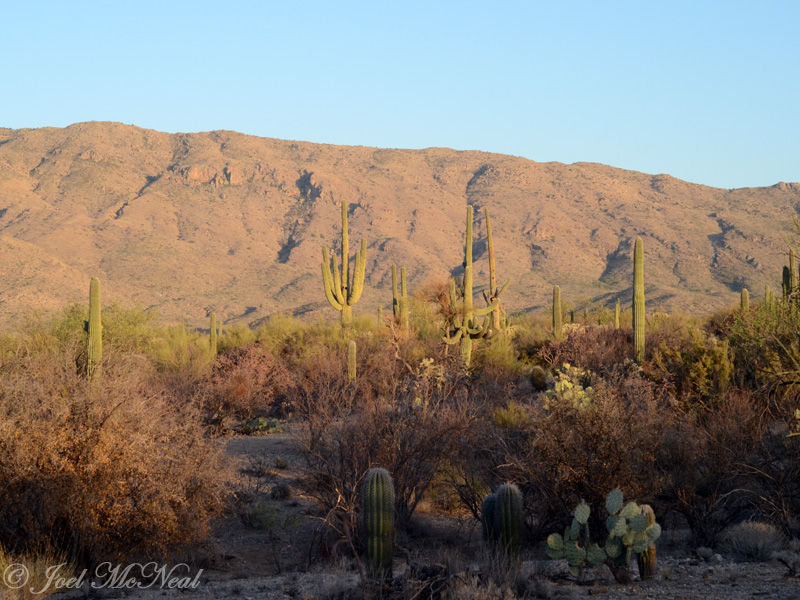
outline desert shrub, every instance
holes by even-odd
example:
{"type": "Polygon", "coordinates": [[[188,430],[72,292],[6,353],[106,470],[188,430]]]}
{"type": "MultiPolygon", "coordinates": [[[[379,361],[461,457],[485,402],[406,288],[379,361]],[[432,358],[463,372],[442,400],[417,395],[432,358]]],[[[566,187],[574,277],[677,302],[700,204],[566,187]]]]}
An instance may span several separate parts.
{"type": "Polygon", "coordinates": [[[733,526],[726,530],[723,539],[723,548],[733,556],[738,561],[767,562],[771,561],[774,553],[783,550],[785,546],[785,541],[779,530],[770,523],[753,521],[746,521],[733,526]]]}
{"type": "Polygon", "coordinates": [[[77,565],[62,554],[56,553],[48,549],[41,550],[31,554],[27,553],[14,555],[7,552],[0,545],[0,597],[9,600],[32,600],[49,596],[59,591],[55,582],[51,582],[48,570],[54,566],[61,565],[58,570],[58,575],[66,580],[79,574],[77,565]],[[26,571],[19,570],[20,565],[24,567],[26,571]],[[27,582],[23,582],[22,578],[27,576],[27,582]],[[26,583],[18,588],[19,583],[26,583]]]}
{"type": "Polygon", "coordinates": [[[212,361],[210,353],[209,336],[200,334],[182,324],[181,325],[161,326],[158,331],[158,336],[150,353],[153,362],[160,371],[167,372],[191,374],[199,379],[206,373],[212,361]]]}
{"type": "Polygon", "coordinates": [[[751,504],[752,508],[757,514],[779,526],[785,535],[790,537],[800,535],[800,436],[791,433],[798,423],[795,415],[769,416],[762,430],[758,445],[744,466],[748,489],[752,489],[751,504]]]}
{"type": "Polygon", "coordinates": [[[740,386],[756,389],[766,385],[775,399],[779,401],[784,399],[793,404],[797,399],[800,388],[800,344],[796,335],[800,328],[800,306],[795,302],[780,302],[769,312],[760,304],[747,313],[733,312],[724,319],[713,324],[720,335],[728,339],[734,364],[736,381],[740,386]]]}
{"type": "Polygon", "coordinates": [[[566,338],[560,342],[552,341],[539,350],[537,357],[552,367],[567,363],[576,365],[595,372],[602,373],[609,371],[617,364],[623,363],[627,359],[632,358],[633,340],[631,330],[617,329],[602,327],[565,326],[566,338]]]}
{"type": "Polygon", "coordinates": [[[659,341],[658,346],[652,350],[646,369],[649,376],[657,381],[666,381],[672,384],[676,396],[685,399],[695,408],[708,407],[729,385],[733,370],[729,355],[728,340],[720,340],[695,327],[690,327],[679,335],[670,335],[667,340],[659,341]]]}
{"type": "Polygon", "coordinates": [[[691,531],[693,547],[714,546],[723,530],[746,516],[755,497],[756,486],[750,466],[757,456],[767,424],[760,399],[752,393],[728,389],[715,403],[714,410],[699,413],[685,412],[663,436],[659,466],[665,477],[666,484],[663,497],[670,508],[684,516],[691,531]]]}
{"type": "Polygon", "coordinates": [[[211,422],[218,422],[222,416],[234,416],[240,419],[247,419],[254,415],[268,415],[276,402],[293,384],[293,378],[283,362],[264,350],[260,345],[250,344],[232,350],[222,355],[218,356],[207,378],[203,398],[203,403],[211,422]]]}
{"type": "Polygon", "coordinates": [[[406,525],[439,469],[453,452],[456,445],[469,429],[474,413],[460,403],[453,375],[427,361],[412,374],[398,376],[390,394],[362,397],[360,389],[341,384],[342,366],[324,371],[331,380],[327,385],[317,385],[313,393],[303,394],[301,410],[303,424],[300,441],[306,464],[305,488],[316,500],[326,516],[327,524],[340,535],[352,541],[355,537],[361,479],[371,467],[380,466],[388,470],[395,483],[396,513],[400,527],[406,525]]]}
{"type": "Polygon", "coordinates": [[[649,498],[661,491],[662,477],[657,467],[657,451],[660,429],[669,426],[669,414],[659,405],[655,386],[640,377],[634,370],[616,372],[608,381],[596,380],[590,399],[576,402],[574,395],[564,398],[564,391],[574,391],[575,388],[564,388],[546,400],[535,401],[528,406],[530,426],[526,429],[498,429],[493,437],[501,442],[495,445],[495,466],[501,478],[517,482],[524,491],[538,526],[548,528],[561,521],[581,499],[601,506],[609,489],[622,488],[629,497],[649,498]]]}
{"type": "Polygon", "coordinates": [[[83,564],[145,556],[152,558],[194,546],[207,537],[211,520],[221,509],[220,455],[202,436],[197,413],[188,405],[178,405],[154,386],[148,360],[137,355],[106,358],[102,376],[91,385],[74,368],[75,347],[53,344],[5,358],[0,369],[0,487],[0,545],[15,553],[33,552],[47,546],[83,564]]]}

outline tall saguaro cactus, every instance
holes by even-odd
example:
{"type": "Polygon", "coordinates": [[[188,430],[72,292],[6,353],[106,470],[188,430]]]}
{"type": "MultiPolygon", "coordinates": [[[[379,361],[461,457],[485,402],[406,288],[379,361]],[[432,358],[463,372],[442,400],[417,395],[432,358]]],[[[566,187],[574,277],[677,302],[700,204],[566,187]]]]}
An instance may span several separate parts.
{"type": "Polygon", "coordinates": [[[216,315],[213,311],[210,317],[210,352],[212,359],[217,356],[217,347],[218,341],[217,326],[217,322],[216,315]]]}
{"type": "Polygon", "coordinates": [[[365,547],[368,576],[382,580],[392,578],[392,553],[394,514],[394,488],[390,474],[384,468],[373,468],[366,475],[363,490],[363,511],[366,542],[365,547]]]}
{"type": "Polygon", "coordinates": [[[620,303],[619,298],[617,298],[615,306],[615,310],[614,325],[615,329],[619,329],[620,325],[620,303]]]}
{"type": "MultiPolygon", "coordinates": [[[[495,254],[492,235],[491,224],[488,208],[486,206],[484,210],[487,235],[487,250],[489,262],[489,275],[490,281],[488,295],[485,290],[483,294],[486,301],[487,305],[491,305],[495,300],[499,300],[500,296],[507,286],[510,281],[500,290],[498,290],[495,254]]],[[[498,302],[496,307],[492,312],[492,329],[496,331],[501,331],[501,315],[502,309],[498,302]]]]}
{"type": "Polygon", "coordinates": [[[97,277],[92,277],[90,283],[89,319],[87,326],[88,339],[87,340],[87,376],[90,380],[95,378],[98,375],[102,358],[102,334],[101,311],[101,301],[100,282],[97,277]]]}
{"type": "Polygon", "coordinates": [[[794,250],[790,248],[789,255],[789,294],[790,294],[796,291],[798,286],[797,282],[797,278],[798,274],[797,271],[794,250]]]}
{"type": "Polygon", "coordinates": [[[645,302],[644,285],[643,262],[643,243],[640,237],[635,240],[634,257],[634,274],[633,297],[633,320],[634,342],[634,357],[636,362],[641,365],[644,360],[645,354],[645,302]]]}
{"type": "Polygon", "coordinates": [[[339,271],[336,253],[332,251],[332,270],[328,247],[323,245],[322,275],[325,294],[330,305],[341,312],[341,322],[343,327],[349,326],[352,321],[352,307],[360,298],[362,293],[366,267],[366,240],[361,240],[361,249],[356,253],[353,276],[351,280],[349,268],[349,243],[346,202],[342,202],[341,209],[342,216],[341,275],[339,271]]]}
{"type": "Polygon", "coordinates": [[[398,290],[397,279],[397,272],[396,265],[392,264],[392,271],[393,310],[393,315],[396,322],[406,329],[409,327],[409,304],[407,290],[406,267],[401,267],[401,286],[398,290]]]}
{"type": "MultiPolygon", "coordinates": [[[[444,340],[448,344],[452,345],[460,342],[460,352],[465,365],[469,367],[471,360],[473,340],[491,336],[493,331],[490,322],[486,319],[479,323],[476,318],[488,315],[499,305],[499,297],[506,288],[509,282],[504,285],[493,302],[481,309],[475,309],[473,301],[473,254],[472,250],[473,206],[467,206],[465,255],[463,283],[461,288],[462,304],[461,314],[456,314],[453,319],[453,327],[452,332],[448,327],[444,340]]],[[[451,306],[455,308],[457,304],[457,298],[455,281],[450,279],[450,298],[451,306]]]]}
{"type": "Polygon", "coordinates": [[[560,286],[556,285],[553,289],[553,305],[552,309],[553,317],[553,331],[555,339],[559,342],[563,337],[562,307],[560,286]]]}
{"type": "Polygon", "coordinates": [[[747,288],[743,288],[741,292],[741,299],[740,303],[741,313],[745,313],[749,311],[749,292],[747,288]]]}

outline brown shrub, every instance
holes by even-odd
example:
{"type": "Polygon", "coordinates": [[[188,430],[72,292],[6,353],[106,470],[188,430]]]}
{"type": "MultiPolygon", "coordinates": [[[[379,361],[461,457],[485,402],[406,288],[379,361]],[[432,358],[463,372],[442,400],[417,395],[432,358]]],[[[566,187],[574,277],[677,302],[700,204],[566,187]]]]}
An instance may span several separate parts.
{"type": "Polygon", "coordinates": [[[607,382],[597,381],[590,402],[581,404],[560,394],[548,400],[549,410],[538,400],[527,406],[528,418],[515,427],[500,427],[495,436],[497,440],[495,464],[501,477],[519,484],[524,490],[532,512],[541,527],[546,530],[569,516],[573,507],[582,500],[601,507],[609,490],[621,488],[626,497],[642,499],[651,498],[661,490],[662,478],[657,468],[656,455],[661,429],[669,424],[669,414],[657,403],[658,389],[635,373],[620,370],[607,382]]]}
{"type": "Polygon", "coordinates": [[[684,412],[664,434],[659,465],[666,481],[664,500],[669,508],[683,515],[692,531],[692,545],[713,547],[723,529],[746,517],[755,498],[756,484],[748,466],[757,458],[767,424],[766,416],[761,401],[751,393],[729,390],[715,402],[714,410],[700,413],[684,412]]]}
{"type": "Polygon", "coordinates": [[[216,422],[224,415],[245,419],[257,414],[264,415],[269,413],[278,398],[286,393],[293,384],[293,378],[283,362],[256,344],[249,344],[233,349],[217,358],[207,379],[203,401],[211,422],[216,422]]]}
{"type": "Polygon", "coordinates": [[[328,367],[320,372],[328,374],[314,379],[315,389],[305,389],[301,401],[304,424],[299,440],[306,462],[305,488],[317,501],[324,513],[326,522],[335,536],[349,540],[351,545],[357,544],[357,516],[360,511],[360,492],[362,478],[371,467],[380,466],[387,469],[393,478],[396,497],[395,508],[400,527],[405,526],[431,484],[439,468],[452,454],[459,440],[469,428],[474,414],[465,401],[462,386],[458,384],[460,373],[452,374],[440,363],[426,361],[411,375],[401,377],[394,371],[402,367],[379,361],[388,371],[384,376],[395,381],[391,394],[374,396],[371,390],[343,383],[343,367],[339,357],[326,356],[328,367]]]}
{"type": "Polygon", "coordinates": [[[200,419],[189,405],[178,406],[169,396],[152,391],[151,373],[146,361],[133,355],[104,363],[102,377],[92,385],[75,371],[75,348],[44,344],[33,351],[4,356],[0,377],[0,544],[14,553],[50,546],[85,564],[138,557],[154,558],[196,545],[207,537],[212,517],[221,510],[220,455],[202,435],[200,419]]]}
{"type": "Polygon", "coordinates": [[[537,357],[552,367],[566,363],[576,365],[600,373],[608,371],[618,364],[622,363],[627,359],[632,358],[633,350],[632,331],[628,329],[614,329],[600,326],[592,327],[574,326],[566,329],[567,338],[560,342],[551,342],[542,347],[538,352],[537,357]]]}

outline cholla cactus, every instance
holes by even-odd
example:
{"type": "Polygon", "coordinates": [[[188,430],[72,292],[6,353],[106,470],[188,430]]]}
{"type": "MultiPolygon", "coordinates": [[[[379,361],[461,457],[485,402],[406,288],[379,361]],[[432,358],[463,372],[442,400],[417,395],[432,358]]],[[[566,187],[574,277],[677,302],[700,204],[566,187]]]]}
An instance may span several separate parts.
{"type": "Polygon", "coordinates": [[[547,537],[546,551],[549,557],[556,559],[566,558],[571,574],[577,578],[586,564],[597,566],[606,564],[619,583],[628,583],[631,578],[629,566],[633,554],[638,555],[653,547],[661,532],[660,526],[655,522],[649,523],[641,508],[634,502],[623,503],[623,493],[619,489],[615,489],[606,497],[606,509],[610,516],[606,520],[608,535],[605,545],[601,546],[590,540],[588,521],[590,514],[590,506],[583,502],[576,507],[572,524],[566,528],[563,536],[555,533],[547,537]]]}
{"type": "Polygon", "coordinates": [[[584,409],[590,406],[594,396],[594,389],[587,384],[592,373],[566,363],[557,369],[554,375],[555,382],[553,389],[547,390],[543,394],[545,410],[550,410],[554,403],[565,401],[571,403],[574,409],[584,409]]]}

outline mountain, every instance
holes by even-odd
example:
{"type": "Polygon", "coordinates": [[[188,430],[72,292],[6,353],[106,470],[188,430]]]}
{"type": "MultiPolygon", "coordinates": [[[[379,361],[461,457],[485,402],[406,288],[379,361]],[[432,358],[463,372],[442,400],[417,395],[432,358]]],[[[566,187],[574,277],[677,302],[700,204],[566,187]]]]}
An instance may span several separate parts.
{"type": "Polygon", "coordinates": [[[116,123],[86,122],[64,128],[0,129],[0,318],[6,325],[30,310],[56,311],[72,300],[87,302],[90,276],[101,277],[104,303],[115,301],[156,308],[163,319],[203,326],[212,310],[229,322],[254,323],[275,312],[338,317],[323,296],[320,268],[321,244],[339,247],[340,201],[348,204],[351,252],[365,237],[368,247],[365,292],[354,314],[374,314],[379,303],[390,305],[391,263],[407,266],[411,292],[431,278],[440,280],[462,271],[465,205],[476,208],[476,284],[488,282],[483,207],[490,210],[500,280],[513,278],[504,298],[509,311],[549,308],[553,284],[560,284],[564,298],[576,305],[590,301],[612,305],[618,296],[624,307],[630,303],[632,245],[637,235],[644,239],[647,302],[652,307],[706,314],[735,302],[743,285],[758,299],[767,283],[780,292],[780,278],[800,201],[800,183],[780,183],[770,187],[726,190],[687,183],[667,175],[651,175],[590,163],[540,163],[507,155],[445,149],[397,150],[315,144],[255,137],[228,131],[168,134],[116,123]]]}

